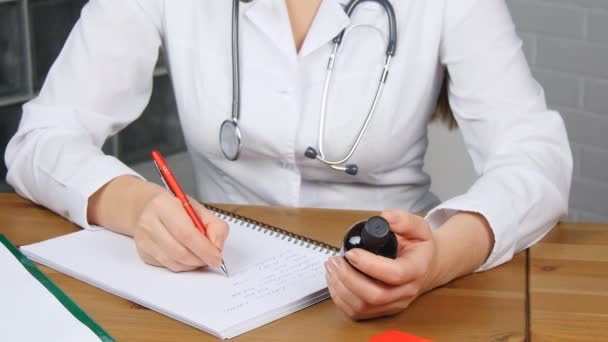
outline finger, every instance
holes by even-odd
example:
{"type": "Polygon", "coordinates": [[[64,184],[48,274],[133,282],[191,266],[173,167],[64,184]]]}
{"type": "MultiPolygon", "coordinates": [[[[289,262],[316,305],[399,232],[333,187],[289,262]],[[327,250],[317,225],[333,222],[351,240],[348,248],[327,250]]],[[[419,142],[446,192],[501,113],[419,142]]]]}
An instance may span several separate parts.
{"type": "Polygon", "coordinates": [[[336,298],[346,306],[343,310],[352,318],[356,318],[357,314],[365,310],[366,304],[349,290],[336,276],[335,271],[336,273],[335,267],[331,261],[327,261],[326,264],[326,277],[328,284],[328,286],[335,295],[331,298],[336,298]]]}
{"type": "Polygon", "coordinates": [[[180,201],[173,197],[168,204],[159,208],[159,216],[162,223],[177,242],[183,245],[203,261],[207,264],[215,267],[219,267],[221,263],[221,254],[218,248],[215,246],[195,227],[190,218],[183,209],[180,201]]]}
{"type": "Polygon", "coordinates": [[[172,271],[173,272],[182,272],[195,270],[199,268],[199,266],[194,266],[183,264],[177,261],[176,261],[169,256],[165,254],[162,253],[156,257],[157,261],[164,267],[172,271]]]}
{"type": "Polygon", "coordinates": [[[409,262],[409,258],[402,257],[395,259],[391,259],[371,253],[362,249],[356,248],[348,251],[345,256],[352,266],[371,277],[379,280],[391,285],[403,285],[418,279],[422,277],[425,269],[416,263],[409,262]]]}
{"type": "MultiPolygon", "coordinates": [[[[350,317],[357,320],[360,320],[392,315],[399,313],[406,309],[415,298],[415,296],[407,296],[386,304],[377,306],[361,304],[356,304],[351,299],[356,298],[356,294],[351,297],[344,297],[340,292],[339,284],[341,283],[347,285],[348,283],[337,281],[335,276],[338,272],[334,269],[332,269],[333,275],[330,275],[330,271],[326,272],[326,277],[331,298],[338,307],[350,317]]],[[[325,269],[329,269],[327,265],[325,269]]],[[[330,261],[327,262],[329,265],[330,261]]]]}
{"type": "Polygon", "coordinates": [[[364,312],[357,314],[356,317],[357,320],[363,320],[381,317],[386,316],[394,315],[403,311],[408,307],[411,301],[409,300],[402,300],[404,301],[395,302],[384,306],[372,308],[364,312]]]}
{"type": "Polygon", "coordinates": [[[408,284],[400,286],[390,286],[364,275],[351,266],[344,258],[339,257],[335,257],[329,260],[334,263],[334,270],[338,279],[356,296],[372,307],[384,306],[400,300],[404,298],[412,297],[416,295],[416,291],[415,287],[408,284]]]}
{"type": "Polygon", "coordinates": [[[157,248],[164,251],[167,256],[180,263],[192,266],[200,267],[205,265],[205,262],[191,251],[177,241],[162,223],[160,218],[156,217],[156,222],[152,222],[153,226],[149,235],[151,240],[156,244],[157,248]]]}
{"type": "Polygon", "coordinates": [[[355,314],[355,311],[348,305],[348,301],[339,296],[336,291],[334,281],[331,277],[330,271],[327,270],[327,264],[326,267],[326,279],[328,286],[328,290],[334,304],[342,311],[348,316],[352,318],[355,314]]]}
{"type": "Polygon", "coordinates": [[[353,310],[347,303],[344,299],[341,298],[336,296],[334,291],[332,287],[328,285],[329,292],[332,299],[332,300],[337,307],[348,316],[352,318],[355,316],[355,312],[353,310]]]}
{"type": "Polygon", "coordinates": [[[391,231],[410,240],[427,240],[433,237],[427,221],[423,218],[413,214],[397,210],[386,210],[381,213],[381,216],[387,220],[390,226],[391,231]]]}
{"type": "Polygon", "coordinates": [[[155,244],[150,240],[146,240],[148,241],[142,241],[138,243],[137,242],[137,247],[136,249],[141,260],[147,264],[154,266],[161,267],[162,267],[162,264],[155,259],[147,250],[152,249],[153,249],[152,245],[155,244]]]}
{"type": "Polygon", "coordinates": [[[352,310],[346,303],[343,299],[338,297],[335,292],[333,286],[330,286],[329,274],[326,273],[326,280],[328,284],[328,290],[331,298],[335,305],[342,311],[350,317],[355,314],[352,310]]]}
{"type": "Polygon", "coordinates": [[[196,212],[199,216],[205,225],[207,229],[207,238],[221,251],[223,250],[224,244],[227,237],[229,233],[229,227],[226,221],[220,218],[215,215],[211,211],[207,209],[201,204],[197,201],[192,199],[191,203],[196,212]]]}
{"type": "Polygon", "coordinates": [[[172,259],[166,254],[156,245],[154,241],[150,240],[146,240],[140,242],[137,249],[138,253],[143,261],[148,264],[154,266],[160,267],[164,267],[174,272],[180,272],[193,270],[199,268],[199,266],[194,266],[183,264],[172,259]]]}

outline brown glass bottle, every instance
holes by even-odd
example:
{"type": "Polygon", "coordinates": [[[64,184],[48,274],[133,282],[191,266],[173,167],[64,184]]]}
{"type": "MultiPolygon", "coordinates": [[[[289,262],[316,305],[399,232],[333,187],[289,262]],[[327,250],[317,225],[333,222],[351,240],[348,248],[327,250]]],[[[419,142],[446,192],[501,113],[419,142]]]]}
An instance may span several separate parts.
{"type": "Polygon", "coordinates": [[[374,254],[383,256],[388,258],[395,259],[397,255],[397,248],[398,246],[396,237],[394,233],[390,231],[389,223],[383,218],[379,216],[374,216],[365,221],[361,221],[353,225],[344,237],[343,246],[340,252],[343,256],[349,249],[358,248],[364,249],[374,254]]]}

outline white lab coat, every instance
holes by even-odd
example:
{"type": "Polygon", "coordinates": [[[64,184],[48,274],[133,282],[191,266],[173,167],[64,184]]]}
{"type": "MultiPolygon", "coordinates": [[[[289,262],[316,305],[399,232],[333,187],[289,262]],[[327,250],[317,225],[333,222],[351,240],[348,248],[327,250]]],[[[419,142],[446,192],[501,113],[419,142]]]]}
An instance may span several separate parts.
{"type": "Polygon", "coordinates": [[[299,53],[295,49],[285,4],[280,0],[257,0],[241,6],[240,20],[241,32],[242,114],[240,122],[244,145],[238,162],[225,160],[219,147],[219,126],[231,114],[231,1],[171,0],[93,0],[85,7],[60,56],[52,68],[39,96],[25,105],[21,126],[7,148],[8,180],[20,194],[55,211],[87,229],[87,198],[112,178],[135,172],[99,149],[107,138],[136,119],[149,101],[158,48],[165,47],[186,142],[194,164],[199,199],[205,201],[307,207],[323,207],[379,210],[393,208],[417,212],[431,210],[427,217],[434,229],[459,210],[482,213],[492,227],[497,242],[483,270],[510,260],[513,254],[539,240],[567,210],[572,164],[565,128],[559,114],[546,108],[543,90],[531,75],[504,0],[394,0],[398,33],[397,52],[377,111],[351,161],[359,166],[359,175],[352,177],[304,156],[305,148],[317,145],[321,98],[332,38],[348,25],[372,25],[353,29],[345,39],[329,95],[324,150],[334,160],[344,155],[361,127],[380,77],[388,30],[384,11],[374,2],[363,2],[350,20],[341,9],[345,1],[324,0],[299,53]],[[428,191],[431,179],[422,171],[427,142],[426,130],[446,67],[450,74],[450,100],[479,178],[466,193],[441,204],[428,191]]]}

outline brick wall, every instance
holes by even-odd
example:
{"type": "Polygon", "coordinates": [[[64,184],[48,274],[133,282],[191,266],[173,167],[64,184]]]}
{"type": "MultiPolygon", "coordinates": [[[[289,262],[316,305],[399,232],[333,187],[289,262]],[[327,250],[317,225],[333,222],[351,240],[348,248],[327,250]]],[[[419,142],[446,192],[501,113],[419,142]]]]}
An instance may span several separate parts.
{"type": "Polygon", "coordinates": [[[507,0],[514,20],[525,45],[525,51],[535,77],[544,86],[549,106],[560,111],[566,123],[573,150],[575,166],[570,205],[571,209],[570,219],[577,221],[585,221],[608,222],[608,0],[507,0]]]}
{"type": "MultiPolygon", "coordinates": [[[[568,220],[577,221],[608,222],[608,0],[506,0],[521,37],[524,42],[524,49],[535,77],[544,87],[549,107],[558,110],[565,120],[574,155],[574,176],[570,202],[570,213],[568,220]]],[[[429,148],[426,159],[426,168],[433,178],[432,190],[444,200],[466,191],[476,177],[468,158],[461,158],[466,152],[459,132],[448,132],[444,127],[432,124],[429,133],[429,148]],[[454,166],[446,172],[445,161],[454,166]]]]}

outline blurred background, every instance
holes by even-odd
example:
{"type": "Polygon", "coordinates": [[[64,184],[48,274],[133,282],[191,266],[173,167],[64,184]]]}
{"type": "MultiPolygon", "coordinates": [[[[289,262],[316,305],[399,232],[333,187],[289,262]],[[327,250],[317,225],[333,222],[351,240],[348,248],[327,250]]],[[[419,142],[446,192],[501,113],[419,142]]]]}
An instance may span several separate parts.
{"type": "MultiPolygon", "coordinates": [[[[558,110],[565,120],[574,155],[574,176],[570,204],[569,221],[608,222],[608,0],[506,0],[524,43],[525,52],[535,77],[544,87],[550,108],[558,110]]],[[[86,1],[82,0],[0,0],[0,152],[3,157],[7,142],[16,130],[20,119],[22,104],[36,95],[86,1]]],[[[156,68],[153,94],[149,104],[142,116],[127,128],[107,141],[103,150],[116,156],[151,180],[157,181],[157,176],[149,160],[149,151],[154,148],[163,152],[186,190],[192,193],[194,188],[191,164],[186,153],[168,72],[161,58],[156,68]]],[[[448,131],[443,125],[431,124],[429,131],[430,144],[425,167],[433,180],[432,189],[443,201],[465,191],[476,177],[458,130],[448,131]]],[[[0,165],[0,193],[13,191],[5,182],[6,169],[3,159],[0,165]]]]}

